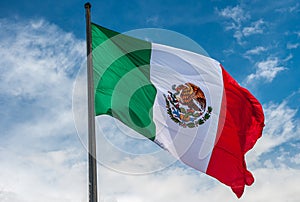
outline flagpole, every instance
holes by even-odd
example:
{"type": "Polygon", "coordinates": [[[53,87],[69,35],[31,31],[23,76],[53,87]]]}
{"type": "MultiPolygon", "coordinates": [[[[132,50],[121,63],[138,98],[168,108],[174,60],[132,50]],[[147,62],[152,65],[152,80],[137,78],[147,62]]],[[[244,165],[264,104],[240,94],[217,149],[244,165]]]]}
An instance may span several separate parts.
{"type": "Polygon", "coordinates": [[[94,90],[93,75],[92,52],[92,48],[91,44],[92,40],[91,31],[91,17],[90,12],[91,4],[88,2],[84,5],[86,13],[86,31],[87,53],[87,79],[88,85],[87,83],[88,103],[88,174],[89,182],[88,180],[89,186],[88,184],[89,193],[88,198],[89,196],[89,202],[97,202],[97,171],[96,152],[96,148],[95,125],[95,121],[94,90]]]}

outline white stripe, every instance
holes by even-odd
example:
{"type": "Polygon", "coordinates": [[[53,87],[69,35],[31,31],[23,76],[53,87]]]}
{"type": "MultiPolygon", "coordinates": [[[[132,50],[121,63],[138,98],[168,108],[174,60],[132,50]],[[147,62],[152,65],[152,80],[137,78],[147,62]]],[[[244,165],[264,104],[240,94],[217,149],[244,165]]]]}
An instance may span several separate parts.
{"type": "Polygon", "coordinates": [[[167,150],[185,163],[205,173],[209,162],[214,145],[218,128],[218,123],[223,93],[223,82],[222,71],[218,62],[210,58],[188,51],[153,43],[151,57],[150,79],[157,89],[157,95],[153,110],[153,115],[156,126],[156,135],[155,142],[167,150]],[[194,128],[184,128],[177,123],[171,120],[167,112],[165,99],[163,95],[167,95],[168,91],[172,91],[172,85],[184,84],[190,82],[200,87],[206,96],[207,104],[213,108],[211,116],[205,123],[194,128]]]}

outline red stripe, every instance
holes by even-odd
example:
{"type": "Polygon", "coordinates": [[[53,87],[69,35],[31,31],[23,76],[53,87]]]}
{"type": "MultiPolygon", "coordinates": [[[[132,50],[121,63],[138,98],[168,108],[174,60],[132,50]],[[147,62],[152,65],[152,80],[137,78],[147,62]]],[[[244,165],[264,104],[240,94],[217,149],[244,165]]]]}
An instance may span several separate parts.
{"type": "Polygon", "coordinates": [[[222,102],[222,108],[220,116],[218,135],[212,154],[206,173],[216,178],[223,183],[231,187],[237,197],[241,197],[243,193],[245,185],[251,185],[254,181],[252,174],[247,170],[244,156],[246,152],[252,148],[256,142],[261,136],[264,125],[264,116],[261,104],[258,101],[249,91],[242,87],[226,72],[221,65],[224,85],[224,94],[222,102]]]}

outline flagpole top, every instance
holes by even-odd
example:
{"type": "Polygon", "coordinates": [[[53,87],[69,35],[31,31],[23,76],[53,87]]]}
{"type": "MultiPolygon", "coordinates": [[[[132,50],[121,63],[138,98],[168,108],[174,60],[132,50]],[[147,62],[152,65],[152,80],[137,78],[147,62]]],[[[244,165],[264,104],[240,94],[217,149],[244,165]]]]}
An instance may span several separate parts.
{"type": "Polygon", "coordinates": [[[91,8],[91,4],[88,2],[87,3],[86,2],[84,6],[87,10],[87,8],[91,8]]]}

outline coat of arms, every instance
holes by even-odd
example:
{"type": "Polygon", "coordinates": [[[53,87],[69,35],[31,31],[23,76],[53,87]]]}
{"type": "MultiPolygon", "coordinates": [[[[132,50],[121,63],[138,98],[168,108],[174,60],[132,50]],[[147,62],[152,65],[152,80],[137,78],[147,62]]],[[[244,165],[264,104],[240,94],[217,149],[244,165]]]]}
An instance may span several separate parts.
{"type": "Polygon", "coordinates": [[[196,127],[202,124],[209,119],[212,111],[212,107],[207,105],[206,98],[202,90],[197,86],[191,83],[184,83],[186,84],[181,84],[177,86],[173,84],[172,88],[175,92],[168,91],[168,95],[164,95],[166,103],[167,112],[172,120],[176,123],[183,127],[187,127],[191,128],[196,127]]]}

